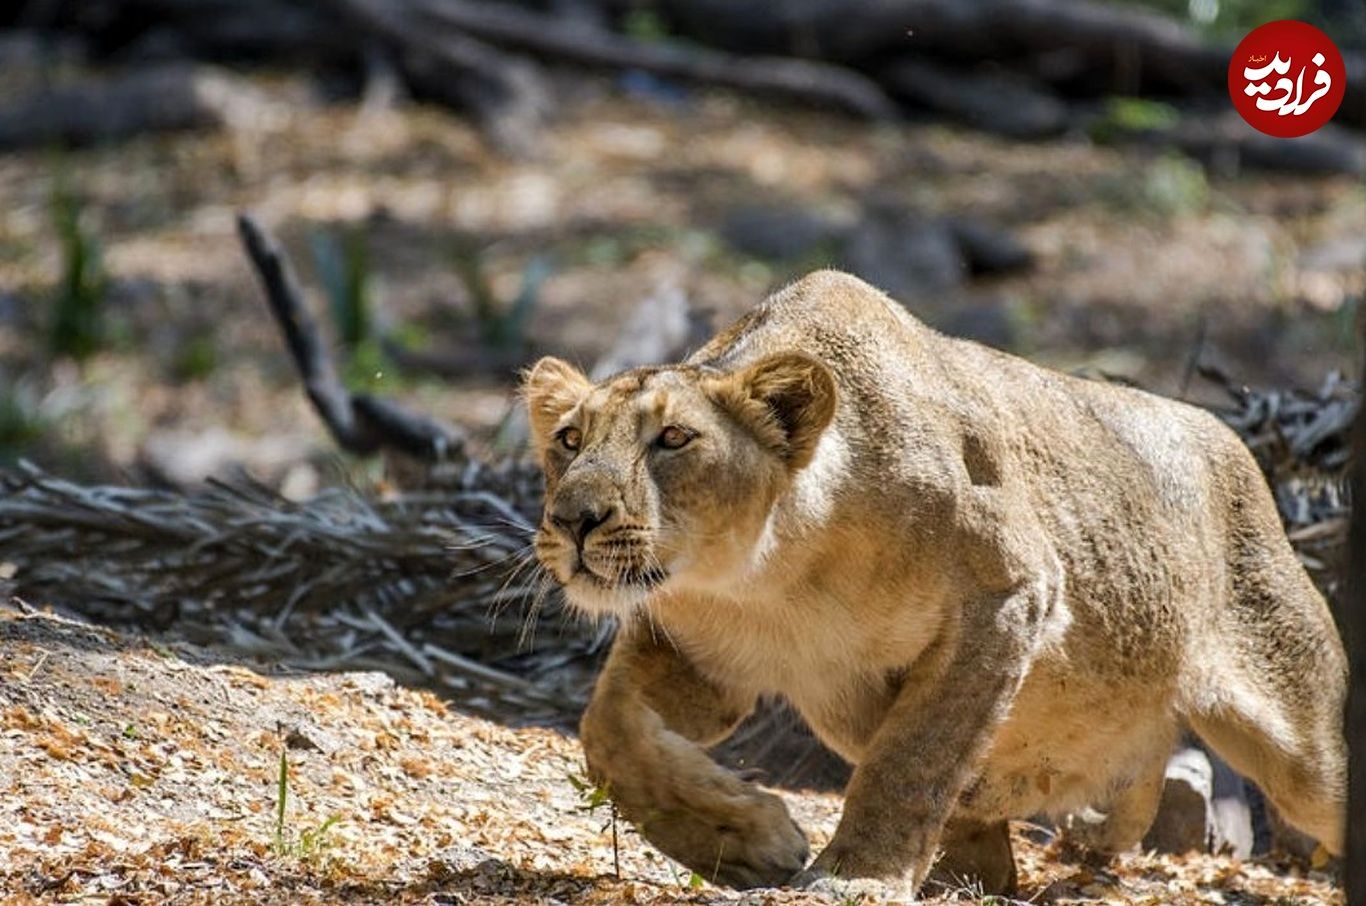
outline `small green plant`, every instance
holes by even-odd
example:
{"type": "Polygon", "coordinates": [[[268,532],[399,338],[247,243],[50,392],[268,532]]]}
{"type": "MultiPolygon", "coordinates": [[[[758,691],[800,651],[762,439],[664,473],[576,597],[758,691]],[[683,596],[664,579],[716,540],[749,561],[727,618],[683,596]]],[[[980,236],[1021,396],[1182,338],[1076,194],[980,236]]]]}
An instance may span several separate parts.
{"type": "Polygon", "coordinates": [[[695,871],[689,871],[688,875],[685,879],[678,871],[675,863],[671,860],[666,860],[666,865],[669,869],[673,877],[674,882],[681,887],[685,887],[695,890],[702,889],[706,883],[704,878],[700,874],[695,871]]]}
{"type": "Polygon", "coordinates": [[[665,40],[669,37],[668,29],[656,10],[645,6],[635,6],[626,12],[622,20],[622,30],[631,37],[641,41],[652,42],[659,42],[665,40]]]}
{"type": "Polygon", "coordinates": [[[1112,142],[1129,135],[1153,132],[1164,132],[1175,127],[1181,118],[1176,108],[1169,104],[1135,97],[1113,97],[1108,99],[1102,116],[1091,125],[1090,134],[1095,141],[1112,142]]]}
{"type": "Polygon", "coordinates": [[[329,817],[316,827],[302,830],[295,854],[303,858],[310,858],[319,854],[330,844],[327,835],[331,828],[339,822],[339,816],[333,816],[329,817]]]}
{"type": "Polygon", "coordinates": [[[396,370],[385,350],[377,325],[368,250],[363,233],[357,228],[350,228],[340,235],[325,231],[314,232],[310,240],[316,269],[329,301],[329,310],[344,356],[344,381],[351,388],[376,389],[385,376],[396,370]]]}
{"type": "Polygon", "coordinates": [[[483,251],[469,242],[458,244],[453,256],[456,272],[464,285],[471,301],[474,316],[484,341],[499,349],[516,349],[526,344],[526,330],[531,316],[539,301],[540,289],[553,270],[548,257],[534,256],[523,270],[520,289],[515,297],[508,301],[500,300],[494,290],[488,275],[483,251]]]}
{"type": "Polygon", "coordinates": [[[318,856],[329,844],[327,834],[340,820],[338,816],[331,816],[315,827],[302,830],[297,841],[290,841],[286,826],[287,803],[289,794],[290,772],[288,756],[288,746],[282,742],[278,770],[276,815],[273,848],[277,856],[291,856],[304,859],[318,856]]]}
{"type": "Polygon", "coordinates": [[[54,314],[49,340],[50,348],[55,355],[83,359],[96,352],[104,339],[103,306],[106,288],[98,242],[85,226],[81,199],[69,187],[64,176],[58,173],[51,199],[51,213],[60,248],[61,272],[53,307],[54,314]]]}
{"type": "Polygon", "coordinates": [[[287,850],[285,831],[285,819],[287,806],[289,778],[288,747],[282,743],[278,770],[276,820],[274,838],[274,847],[277,855],[284,855],[287,850]]]}
{"type": "Polygon", "coordinates": [[[567,779],[577,792],[580,800],[579,810],[584,811],[591,815],[601,808],[606,807],[608,811],[608,822],[600,829],[606,832],[610,827],[613,853],[614,875],[617,879],[621,879],[620,853],[618,827],[619,814],[617,806],[611,795],[610,785],[599,785],[577,775],[570,774],[567,779]]]}
{"type": "Polygon", "coordinates": [[[372,339],[373,325],[368,249],[363,235],[357,227],[345,231],[339,240],[335,233],[319,231],[312,235],[311,242],[315,266],[329,300],[331,314],[343,347],[349,351],[372,339]]]}
{"type": "Polygon", "coordinates": [[[1147,206],[1160,214],[1173,215],[1197,211],[1205,207],[1209,200],[1209,186],[1203,166],[1198,162],[1177,153],[1170,153],[1153,162],[1143,177],[1142,194],[1147,206]]]}
{"type": "Polygon", "coordinates": [[[178,350],[170,367],[175,380],[187,382],[204,380],[217,368],[219,358],[218,350],[213,334],[205,332],[192,336],[178,350]]]}
{"type": "Polygon", "coordinates": [[[11,464],[24,456],[27,449],[41,440],[46,432],[48,425],[35,400],[30,385],[24,384],[5,386],[5,382],[0,377],[0,464],[11,464]]]}

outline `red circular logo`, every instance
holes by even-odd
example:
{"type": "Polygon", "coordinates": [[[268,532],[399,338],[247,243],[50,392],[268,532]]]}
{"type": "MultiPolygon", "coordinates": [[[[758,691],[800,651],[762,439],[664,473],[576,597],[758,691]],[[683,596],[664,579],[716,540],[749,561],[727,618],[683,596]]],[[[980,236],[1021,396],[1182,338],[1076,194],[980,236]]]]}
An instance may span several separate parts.
{"type": "Polygon", "coordinates": [[[1228,87],[1232,101],[1242,118],[1259,131],[1272,136],[1288,138],[1306,135],[1320,128],[1335,114],[1343,99],[1346,88],[1346,70],[1341,53],[1328,36],[1316,27],[1296,20],[1279,20],[1262,25],[1247,35],[1235,50],[1228,69],[1228,87]]]}

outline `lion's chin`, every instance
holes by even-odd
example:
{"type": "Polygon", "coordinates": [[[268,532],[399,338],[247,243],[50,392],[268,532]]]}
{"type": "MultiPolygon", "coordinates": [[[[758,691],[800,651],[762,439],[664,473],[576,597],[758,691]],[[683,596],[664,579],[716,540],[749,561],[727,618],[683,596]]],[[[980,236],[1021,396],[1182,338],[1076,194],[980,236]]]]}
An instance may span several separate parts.
{"type": "Polygon", "coordinates": [[[587,616],[598,618],[608,616],[627,617],[644,608],[653,589],[636,584],[609,585],[591,574],[580,572],[572,576],[564,585],[565,597],[571,607],[587,616]]]}

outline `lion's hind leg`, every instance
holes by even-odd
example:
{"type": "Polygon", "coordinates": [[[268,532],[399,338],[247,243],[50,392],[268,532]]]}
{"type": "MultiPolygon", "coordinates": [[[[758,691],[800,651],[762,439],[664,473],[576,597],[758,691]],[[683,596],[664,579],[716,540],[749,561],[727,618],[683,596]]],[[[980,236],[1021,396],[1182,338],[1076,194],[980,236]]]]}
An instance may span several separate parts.
{"type": "Polygon", "coordinates": [[[1227,496],[1224,531],[1228,551],[1223,605],[1193,639],[1183,684],[1185,717],[1194,731],[1233,768],[1256,783],[1288,822],[1314,837],[1333,854],[1342,853],[1346,821],[1346,746],[1342,727],[1348,667],[1340,636],[1325,602],[1288,544],[1270,493],[1251,455],[1234,440],[1219,467],[1227,496]]]}
{"type": "Polygon", "coordinates": [[[1318,840],[1330,853],[1341,854],[1344,843],[1346,804],[1346,748],[1343,730],[1346,666],[1341,644],[1326,605],[1286,545],[1283,552],[1274,548],[1261,563],[1247,565],[1234,585],[1236,598],[1219,639],[1205,648],[1194,696],[1187,704],[1187,718],[1193,730],[1234,769],[1255,782],[1289,823],[1318,840]]]}
{"type": "Polygon", "coordinates": [[[1280,814],[1292,825],[1317,839],[1330,853],[1340,854],[1344,846],[1346,794],[1344,746],[1338,725],[1326,715],[1321,718],[1286,720],[1278,707],[1259,691],[1248,690],[1191,717],[1192,726],[1202,739],[1237,771],[1253,780],[1267,796],[1280,814]]]}
{"type": "Polygon", "coordinates": [[[1017,885],[1017,876],[1007,821],[983,822],[954,817],[947,824],[940,839],[942,854],[933,866],[926,882],[926,891],[950,893],[966,889],[980,896],[1008,896],[1013,894],[1017,885]]]}

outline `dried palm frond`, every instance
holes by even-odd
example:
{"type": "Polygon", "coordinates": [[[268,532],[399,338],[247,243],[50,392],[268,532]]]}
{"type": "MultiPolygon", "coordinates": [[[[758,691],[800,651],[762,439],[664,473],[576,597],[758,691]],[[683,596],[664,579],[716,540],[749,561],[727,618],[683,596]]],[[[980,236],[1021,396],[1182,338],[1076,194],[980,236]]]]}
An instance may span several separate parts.
{"type": "Polygon", "coordinates": [[[258,484],[218,484],[197,493],[74,484],[27,466],[0,479],[0,558],[15,565],[14,591],[31,601],[56,603],[104,621],[174,629],[195,641],[223,646],[304,669],[382,669],[412,680],[445,686],[469,708],[532,720],[560,718],[577,710],[606,631],[565,620],[550,585],[530,554],[533,500],[504,497],[478,486],[480,476],[494,476],[505,492],[509,470],[467,469],[467,484],[439,492],[370,500],[352,488],[331,488],[306,503],[290,502],[258,484]],[[526,644],[539,621],[554,622],[557,645],[534,652],[526,644]]]}

